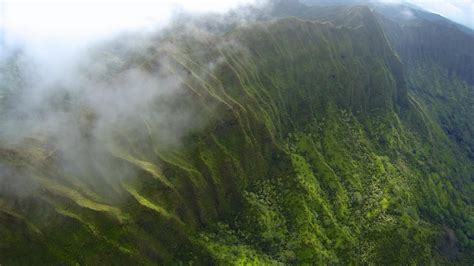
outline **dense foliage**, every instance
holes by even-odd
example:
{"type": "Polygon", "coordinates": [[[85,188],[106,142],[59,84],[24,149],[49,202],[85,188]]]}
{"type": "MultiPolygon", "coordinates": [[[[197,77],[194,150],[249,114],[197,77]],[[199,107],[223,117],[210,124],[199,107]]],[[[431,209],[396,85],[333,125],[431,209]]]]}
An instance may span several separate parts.
{"type": "MultiPolygon", "coordinates": [[[[97,145],[106,145],[107,157],[98,164],[94,157],[77,164],[75,172],[65,167],[60,153],[55,152],[54,140],[39,137],[26,139],[18,146],[0,142],[0,163],[3,185],[0,190],[0,264],[151,264],[155,263],[238,264],[397,264],[466,263],[474,259],[474,220],[473,205],[474,153],[473,85],[464,72],[457,72],[443,59],[442,63],[411,57],[401,51],[407,47],[395,42],[398,26],[382,20],[384,16],[364,6],[320,8],[280,8],[270,16],[284,17],[255,22],[244,26],[228,26],[196,33],[194,28],[178,23],[175,28],[132,49],[119,41],[112,49],[106,45],[95,59],[113,67],[102,73],[87,73],[95,80],[113,80],[130,68],[152,73],[160,69],[183,76],[183,91],[158,102],[156,111],[144,114],[134,126],[120,127],[104,141],[85,133],[83,138],[90,138],[90,145],[77,152],[87,152],[97,145]],[[174,146],[163,145],[157,115],[161,103],[171,106],[177,112],[191,108],[196,117],[204,117],[202,125],[193,128],[174,146]],[[13,193],[12,186],[34,183],[27,191],[13,193]],[[131,168],[134,175],[115,178],[131,168]]],[[[95,116],[84,111],[78,121],[87,132],[95,116]]],[[[17,71],[10,61],[8,70],[17,71]]],[[[20,82],[10,86],[22,87],[20,82]]],[[[429,24],[417,27],[431,28],[429,24]]]]}

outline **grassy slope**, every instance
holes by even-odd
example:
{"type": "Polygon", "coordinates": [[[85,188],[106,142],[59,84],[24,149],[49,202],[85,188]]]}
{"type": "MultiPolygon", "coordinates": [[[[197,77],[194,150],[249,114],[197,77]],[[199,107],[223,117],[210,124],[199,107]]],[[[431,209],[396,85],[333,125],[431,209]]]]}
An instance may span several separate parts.
{"type": "MultiPolygon", "coordinates": [[[[187,91],[177,104],[197,103],[197,110],[210,118],[205,127],[190,133],[178,149],[163,149],[155,136],[159,131],[154,125],[153,114],[145,114],[141,129],[148,137],[146,142],[131,130],[123,130],[109,141],[109,150],[119,163],[136,168],[136,177],[103,187],[111,177],[101,175],[100,169],[84,169],[84,175],[96,175],[95,184],[86,182],[80,177],[68,176],[56,163],[57,158],[40,142],[31,142],[22,150],[1,149],[2,163],[28,176],[39,188],[27,196],[18,198],[2,190],[0,209],[1,230],[0,262],[7,264],[64,262],[85,264],[137,262],[141,263],[191,261],[198,263],[312,263],[316,262],[398,264],[447,260],[472,249],[472,212],[469,195],[473,188],[460,191],[467,173],[472,173],[472,164],[444,133],[428,108],[408,93],[401,65],[368,9],[358,8],[348,15],[356,17],[353,27],[339,27],[326,23],[314,23],[291,18],[256,25],[206,39],[176,39],[182,49],[169,55],[176,66],[169,71],[188,71],[187,91]],[[450,219],[463,224],[460,228],[467,239],[460,244],[450,242],[450,219]],[[221,65],[211,74],[205,66],[212,57],[222,59],[221,65]],[[207,53],[205,57],[195,55],[197,51],[207,53]],[[232,45],[236,39],[240,45],[232,45]]],[[[145,53],[148,63],[139,67],[152,68],[154,61],[145,53]]]]}

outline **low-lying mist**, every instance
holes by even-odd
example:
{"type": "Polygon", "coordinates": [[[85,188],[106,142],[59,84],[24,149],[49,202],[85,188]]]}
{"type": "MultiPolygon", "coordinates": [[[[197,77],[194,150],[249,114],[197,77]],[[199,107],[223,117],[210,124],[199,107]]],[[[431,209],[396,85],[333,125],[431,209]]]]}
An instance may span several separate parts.
{"type": "MultiPolygon", "coordinates": [[[[186,40],[196,39],[210,42],[215,32],[222,28],[245,24],[251,17],[243,8],[241,12],[230,12],[225,20],[219,12],[207,15],[187,13],[176,14],[170,22],[154,31],[144,30],[128,31],[102,38],[88,40],[88,44],[66,48],[35,46],[34,42],[12,45],[3,49],[0,64],[0,150],[3,158],[0,164],[0,193],[27,196],[47,180],[57,175],[66,180],[60,181],[77,185],[91,187],[97,192],[105,194],[115,193],[120,182],[137,174],[137,169],[124,162],[135,164],[155,158],[157,150],[168,150],[179,149],[182,138],[194,130],[204,127],[212,114],[213,106],[195,103],[189,88],[188,80],[197,74],[184,67],[177,58],[183,53],[186,40]]],[[[219,56],[205,58],[205,72],[210,72],[222,61],[219,56]]]]}

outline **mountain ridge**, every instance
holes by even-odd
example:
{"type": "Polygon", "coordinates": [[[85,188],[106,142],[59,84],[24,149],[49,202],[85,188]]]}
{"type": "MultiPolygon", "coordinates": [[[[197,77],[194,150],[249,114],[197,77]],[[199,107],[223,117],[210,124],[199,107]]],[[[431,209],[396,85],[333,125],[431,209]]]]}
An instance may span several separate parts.
{"type": "MultiPolygon", "coordinates": [[[[36,136],[15,147],[2,144],[0,150],[3,177],[0,181],[13,187],[14,181],[37,184],[20,196],[4,185],[0,190],[0,235],[5,241],[0,246],[0,263],[11,264],[52,263],[71,264],[126,263],[135,264],[174,263],[219,264],[301,264],[320,263],[415,264],[467,262],[473,246],[472,183],[468,182],[474,166],[462,149],[449,138],[439,116],[450,112],[430,108],[429,101],[438,99],[429,95],[433,79],[428,68],[408,69],[400,52],[377,15],[369,7],[337,7],[346,10],[322,22],[312,22],[332,13],[305,12],[299,20],[291,9],[278,9],[272,14],[278,18],[207,35],[185,28],[181,35],[165,35],[145,43],[144,47],[127,50],[104,48],[104,63],[124,62],[107,71],[105,77],[113,81],[132,68],[158,75],[182,73],[183,89],[178,94],[160,99],[132,125],[115,124],[114,133],[101,139],[94,135],[94,110],[80,112],[78,121],[89,146],[77,147],[77,152],[86,154],[84,162],[69,162],[54,146],[54,140],[43,140],[36,136]],[[203,125],[189,130],[176,146],[166,146],[160,136],[162,123],[157,115],[162,105],[170,105],[175,112],[190,110],[198,117],[208,117],[203,125]],[[105,150],[97,155],[91,147],[103,146],[105,150]],[[132,174],[115,179],[130,170],[132,174]]],[[[468,89],[463,81],[442,76],[438,83],[446,84],[462,95],[468,89]]],[[[460,122],[450,119],[453,123],[449,129],[458,130],[460,122]]],[[[92,73],[93,78],[103,79],[103,73],[92,73]]]]}

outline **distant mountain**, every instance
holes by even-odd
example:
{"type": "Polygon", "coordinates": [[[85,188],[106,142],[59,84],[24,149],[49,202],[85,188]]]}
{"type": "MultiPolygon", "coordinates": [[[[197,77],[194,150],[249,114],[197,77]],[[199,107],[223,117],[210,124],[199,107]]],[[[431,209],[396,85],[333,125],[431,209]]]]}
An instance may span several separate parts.
{"type": "MultiPolygon", "coordinates": [[[[139,118],[130,123],[124,117],[116,123],[107,121],[111,135],[95,135],[104,128],[91,106],[82,106],[81,94],[52,94],[51,104],[61,115],[72,113],[68,122],[80,129],[69,153],[55,137],[33,135],[15,144],[0,140],[0,264],[196,264],[200,265],[227,264],[273,265],[286,264],[348,264],[393,265],[470,264],[474,259],[474,72],[474,37],[469,29],[411,6],[350,3],[307,5],[289,0],[275,2],[271,9],[251,10],[231,19],[183,18],[158,35],[142,39],[119,39],[98,49],[92,56],[96,65],[85,68],[83,75],[97,84],[123,84],[130,70],[146,73],[170,83],[179,78],[179,93],[165,96],[140,110],[139,118]],[[177,145],[165,145],[162,132],[175,125],[164,118],[182,119],[191,109],[193,120],[202,119],[202,124],[187,131],[177,145]],[[245,16],[255,18],[243,24],[233,22],[245,16]]],[[[1,103],[7,110],[14,109],[17,97],[10,97],[12,89],[17,92],[27,91],[18,60],[13,57],[0,71],[11,80],[0,88],[8,100],[1,103]]],[[[112,102],[99,108],[119,111],[124,106],[112,102]]],[[[160,84],[152,79],[139,84],[158,88],[160,84]]],[[[10,120],[1,116],[0,126],[10,120]]]]}

